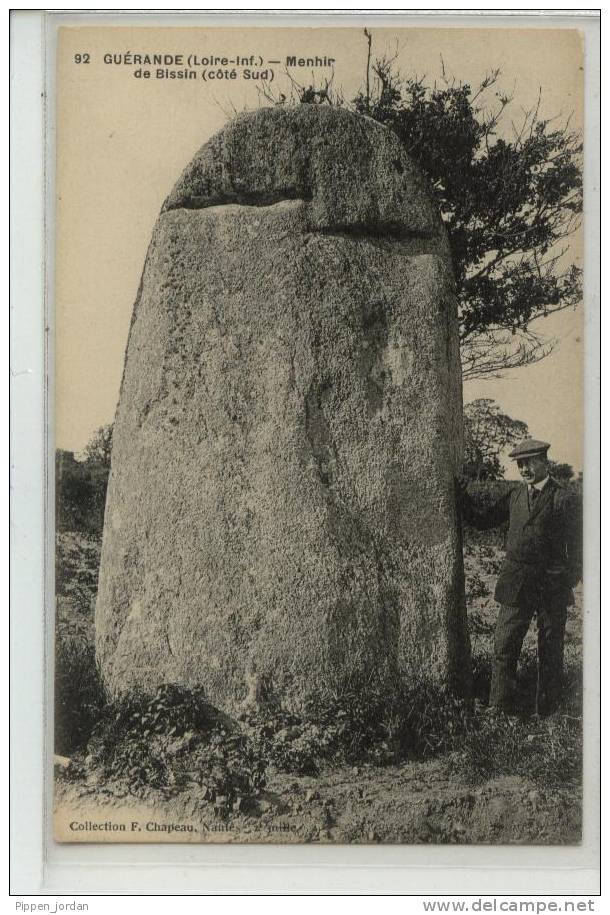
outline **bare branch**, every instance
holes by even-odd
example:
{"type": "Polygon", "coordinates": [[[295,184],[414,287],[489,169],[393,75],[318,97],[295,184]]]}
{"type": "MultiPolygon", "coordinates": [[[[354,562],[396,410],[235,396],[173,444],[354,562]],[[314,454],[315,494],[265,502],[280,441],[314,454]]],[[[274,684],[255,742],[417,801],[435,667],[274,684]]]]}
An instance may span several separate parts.
{"type": "Polygon", "coordinates": [[[507,371],[536,363],[547,357],[553,350],[557,342],[557,339],[547,339],[531,331],[524,331],[516,335],[511,335],[504,331],[491,331],[480,334],[473,341],[468,341],[461,346],[462,375],[465,380],[479,379],[489,377],[502,378],[507,371]]]}

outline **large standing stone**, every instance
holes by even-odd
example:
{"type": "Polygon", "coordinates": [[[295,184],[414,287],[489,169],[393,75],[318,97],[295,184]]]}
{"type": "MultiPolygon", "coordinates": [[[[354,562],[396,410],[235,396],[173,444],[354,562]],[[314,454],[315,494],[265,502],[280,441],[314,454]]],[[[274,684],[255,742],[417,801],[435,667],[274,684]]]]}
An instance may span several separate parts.
{"type": "Polygon", "coordinates": [[[258,682],[293,703],[320,689],[387,687],[398,673],[461,686],[469,670],[460,540],[453,481],[461,451],[461,388],[456,305],[446,237],[424,180],[391,132],[375,122],[335,108],[263,109],[238,117],[199,151],[172,191],[155,226],[134,311],[115,426],[96,617],[97,649],[104,676],[113,693],[171,682],[204,686],[212,703],[234,710],[258,682]]]}

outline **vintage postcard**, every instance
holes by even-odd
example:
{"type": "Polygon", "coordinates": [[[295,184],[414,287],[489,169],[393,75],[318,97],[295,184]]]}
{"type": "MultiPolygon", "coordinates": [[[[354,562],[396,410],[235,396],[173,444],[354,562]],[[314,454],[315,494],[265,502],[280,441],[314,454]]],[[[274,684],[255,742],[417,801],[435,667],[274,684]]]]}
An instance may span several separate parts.
{"type": "Polygon", "coordinates": [[[583,361],[583,37],[572,28],[107,27],[60,27],[56,68],[54,445],[56,458],[55,575],[54,836],[63,843],[345,843],[577,845],[582,829],[582,617],[583,361]]]}

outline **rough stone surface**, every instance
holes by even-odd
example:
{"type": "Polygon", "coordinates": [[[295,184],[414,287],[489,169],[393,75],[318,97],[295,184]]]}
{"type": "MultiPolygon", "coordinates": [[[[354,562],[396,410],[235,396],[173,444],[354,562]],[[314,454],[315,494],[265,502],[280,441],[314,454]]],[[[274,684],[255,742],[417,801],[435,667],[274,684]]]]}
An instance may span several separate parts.
{"type": "Polygon", "coordinates": [[[300,199],[309,203],[306,209],[307,225],[318,230],[362,230],[372,235],[380,233],[409,234],[426,237],[439,233],[439,216],[430,198],[425,180],[397,140],[380,124],[370,119],[356,116],[343,109],[304,105],[297,108],[264,109],[239,116],[204,146],[187,167],[163,206],[164,211],[181,208],[202,208],[222,204],[267,205],[287,199],[300,199]]]}
{"type": "Polygon", "coordinates": [[[376,123],[342,111],[306,106],[291,110],[268,109],[236,119],[197,154],[170,195],[155,226],[134,311],[114,435],[96,618],[97,651],[104,676],[113,693],[172,681],[205,687],[211,700],[228,711],[269,691],[295,704],[320,689],[384,689],[400,673],[463,686],[469,669],[461,552],[453,482],[461,451],[461,390],[456,305],[445,237],[421,177],[390,133],[376,123]]]}

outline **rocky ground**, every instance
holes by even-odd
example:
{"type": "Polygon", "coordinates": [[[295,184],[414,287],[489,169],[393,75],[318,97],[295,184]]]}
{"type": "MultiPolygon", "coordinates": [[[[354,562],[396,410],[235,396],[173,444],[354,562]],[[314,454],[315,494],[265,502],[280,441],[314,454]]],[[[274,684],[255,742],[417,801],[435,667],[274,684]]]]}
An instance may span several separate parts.
{"type": "MultiPolygon", "coordinates": [[[[566,643],[567,688],[565,701],[558,715],[544,723],[528,717],[498,725],[483,718],[472,739],[448,753],[398,763],[322,764],[317,775],[290,774],[271,764],[266,770],[266,783],[259,790],[227,799],[194,782],[155,788],[140,785],[135,792],[127,779],[105,775],[85,747],[56,760],[56,838],[65,841],[279,842],[506,844],[570,844],[579,842],[581,826],[581,792],[578,764],[572,765],[568,744],[578,745],[580,732],[581,594],[570,612],[566,643]]],[[[58,558],[58,638],[60,645],[90,645],[99,544],[73,533],[60,535],[58,558]]],[[[475,687],[484,694],[495,612],[491,591],[501,555],[499,541],[473,533],[467,538],[465,556],[470,626],[475,658],[475,687]]],[[[535,627],[531,627],[524,653],[524,693],[531,692],[531,673],[535,652],[535,627]]],[[[287,739],[282,731],[276,738],[287,739]]]]}

